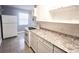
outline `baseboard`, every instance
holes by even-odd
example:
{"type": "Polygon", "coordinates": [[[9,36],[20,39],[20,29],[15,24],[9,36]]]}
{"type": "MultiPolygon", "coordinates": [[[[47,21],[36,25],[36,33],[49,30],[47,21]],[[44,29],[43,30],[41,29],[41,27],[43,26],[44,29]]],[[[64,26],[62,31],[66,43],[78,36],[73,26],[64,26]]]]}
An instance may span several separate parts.
{"type": "Polygon", "coordinates": [[[16,36],[18,35],[14,36],[3,38],[3,40],[13,38],[18,37],[16,36]]]}

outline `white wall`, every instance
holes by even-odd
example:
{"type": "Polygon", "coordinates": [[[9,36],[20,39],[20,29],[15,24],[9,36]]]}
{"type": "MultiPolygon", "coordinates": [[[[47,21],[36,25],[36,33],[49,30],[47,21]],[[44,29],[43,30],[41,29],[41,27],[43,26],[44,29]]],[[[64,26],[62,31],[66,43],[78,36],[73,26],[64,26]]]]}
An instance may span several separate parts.
{"type": "Polygon", "coordinates": [[[41,5],[37,7],[37,20],[40,21],[48,21],[48,19],[51,20],[51,16],[50,16],[48,8],[46,8],[46,6],[41,5]]]}

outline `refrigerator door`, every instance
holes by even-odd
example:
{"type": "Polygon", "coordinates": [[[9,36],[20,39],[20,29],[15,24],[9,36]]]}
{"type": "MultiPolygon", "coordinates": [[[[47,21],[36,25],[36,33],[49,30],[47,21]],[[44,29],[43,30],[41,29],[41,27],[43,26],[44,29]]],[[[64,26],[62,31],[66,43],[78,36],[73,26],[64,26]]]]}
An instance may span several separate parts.
{"type": "Polygon", "coordinates": [[[3,37],[5,38],[14,37],[12,36],[17,36],[17,24],[3,24],[3,37]]]}
{"type": "Polygon", "coordinates": [[[9,24],[7,23],[12,24],[17,24],[17,16],[7,15],[2,15],[2,23],[5,24],[9,24]]]}

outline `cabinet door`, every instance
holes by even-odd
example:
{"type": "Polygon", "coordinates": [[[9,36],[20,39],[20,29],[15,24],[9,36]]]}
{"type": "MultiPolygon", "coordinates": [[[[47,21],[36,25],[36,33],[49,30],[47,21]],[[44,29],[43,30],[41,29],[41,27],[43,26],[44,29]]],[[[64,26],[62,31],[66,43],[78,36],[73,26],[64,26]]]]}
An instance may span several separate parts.
{"type": "Polygon", "coordinates": [[[54,53],[67,53],[65,51],[55,46],[54,47],[54,53]]]}
{"type": "Polygon", "coordinates": [[[38,38],[36,34],[35,36],[35,34],[31,32],[31,37],[30,35],[31,39],[31,45],[32,49],[36,52],[38,51],[38,38]]]}
{"type": "Polygon", "coordinates": [[[39,39],[38,41],[38,53],[52,53],[53,52],[53,48],[51,48],[45,44],[45,43],[40,41],[39,39]]]}

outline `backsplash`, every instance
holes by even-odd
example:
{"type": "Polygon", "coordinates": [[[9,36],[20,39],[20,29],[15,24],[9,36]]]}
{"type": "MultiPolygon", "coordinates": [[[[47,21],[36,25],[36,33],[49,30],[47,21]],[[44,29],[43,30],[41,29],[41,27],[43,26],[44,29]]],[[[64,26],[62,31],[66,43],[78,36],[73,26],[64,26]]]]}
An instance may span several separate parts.
{"type": "Polygon", "coordinates": [[[43,22],[39,21],[40,27],[43,28],[53,31],[59,32],[62,33],[69,35],[76,36],[74,37],[79,37],[79,24],[75,24],[63,23],[59,23],[49,22],[45,22],[41,21],[43,22]]]}

